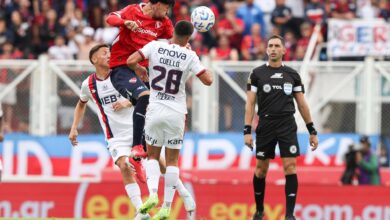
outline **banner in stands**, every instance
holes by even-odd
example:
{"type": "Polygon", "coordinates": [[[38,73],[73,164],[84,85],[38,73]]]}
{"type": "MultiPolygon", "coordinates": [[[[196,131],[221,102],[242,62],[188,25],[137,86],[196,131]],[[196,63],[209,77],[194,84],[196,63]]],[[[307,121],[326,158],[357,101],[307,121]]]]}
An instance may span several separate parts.
{"type": "MultiPolygon", "coordinates": [[[[5,140],[0,146],[0,150],[4,176],[13,176],[40,175],[45,177],[60,176],[68,176],[76,178],[86,176],[95,177],[99,177],[103,169],[114,166],[110,156],[107,150],[103,135],[81,135],[79,138],[79,144],[76,148],[71,146],[66,136],[54,136],[38,137],[21,134],[13,134],[11,135],[6,135],[5,140]]],[[[185,138],[184,145],[181,151],[180,160],[180,169],[185,170],[197,169],[200,170],[221,170],[237,168],[247,170],[255,165],[255,160],[254,153],[243,145],[243,138],[241,133],[210,134],[187,133],[185,138]]],[[[320,146],[316,151],[311,151],[309,146],[307,134],[299,134],[299,141],[302,156],[298,157],[298,165],[303,166],[339,166],[343,165],[343,157],[350,144],[358,142],[359,136],[355,134],[327,134],[319,135],[320,146]]],[[[374,147],[379,139],[374,135],[371,139],[374,147]]],[[[272,160],[272,163],[281,164],[280,158],[272,160]]]]}
{"type": "Polygon", "coordinates": [[[358,20],[360,19],[350,20],[328,19],[328,32],[327,53],[330,57],[334,57],[379,56],[390,56],[390,25],[382,19],[358,20]]]}
{"type": "MultiPolygon", "coordinates": [[[[121,182],[104,182],[97,183],[2,183],[0,189],[0,217],[7,218],[46,218],[50,217],[73,218],[91,218],[132,219],[135,213],[134,209],[131,205],[121,182]]],[[[329,185],[300,185],[295,212],[297,220],[321,220],[325,219],[338,220],[355,220],[359,219],[370,220],[390,220],[390,187],[345,186],[329,185]]],[[[249,219],[255,211],[255,206],[252,196],[252,186],[250,182],[243,184],[219,183],[214,184],[186,183],[192,189],[197,205],[197,212],[190,218],[186,217],[186,213],[181,199],[177,195],[173,202],[171,215],[172,219],[211,219],[215,220],[234,219],[249,219]]],[[[267,220],[276,220],[283,219],[285,210],[284,186],[268,185],[265,200],[265,215],[267,220]]],[[[142,194],[146,195],[146,186],[141,185],[142,194]]],[[[152,209],[151,214],[155,214],[158,209],[152,209]]],[[[159,197],[162,198],[162,191],[159,197]]],[[[162,184],[159,189],[163,189],[162,184]]]]}

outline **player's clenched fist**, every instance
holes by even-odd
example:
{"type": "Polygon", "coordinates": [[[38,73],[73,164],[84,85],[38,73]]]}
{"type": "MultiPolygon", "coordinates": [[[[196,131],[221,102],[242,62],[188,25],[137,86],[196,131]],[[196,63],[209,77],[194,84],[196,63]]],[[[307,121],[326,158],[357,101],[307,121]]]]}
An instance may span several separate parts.
{"type": "Polygon", "coordinates": [[[133,31],[137,29],[138,27],[137,23],[134,21],[129,20],[125,20],[124,23],[125,26],[129,29],[133,31]]]}

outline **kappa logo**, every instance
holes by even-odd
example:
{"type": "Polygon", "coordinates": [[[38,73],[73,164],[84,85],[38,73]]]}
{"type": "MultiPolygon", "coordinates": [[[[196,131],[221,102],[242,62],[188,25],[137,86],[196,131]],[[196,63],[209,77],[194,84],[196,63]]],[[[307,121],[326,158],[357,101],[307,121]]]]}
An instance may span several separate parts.
{"type": "Polygon", "coordinates": [[[118,149],[113,149],[111,153],[113,157],[116,157],[118,153],[117,150],[118,149]]]}
{"type": "Polygon", "coordinates": [[[264,157],[264,152],[259,151],[256,155],[262,157],[264,157]]]}
{"type": "Polygon", "coordinates": [[[289,149],[290,153],[294,154],[297,153],[297,146],[293,145],[291,145],[289,149]]]}
{"type": "Polygon", "coordinates": [[[135,77],[134,77],[129,80],[130,81],[128,82],[133,84],[137,82],[137,78],[135,77]]]}
{"type": "Polygon", "coordinates": [[[283,73],[277,73],[273,74],[270,78],[274,78],[281,79],[283,78],[283,73]]]}

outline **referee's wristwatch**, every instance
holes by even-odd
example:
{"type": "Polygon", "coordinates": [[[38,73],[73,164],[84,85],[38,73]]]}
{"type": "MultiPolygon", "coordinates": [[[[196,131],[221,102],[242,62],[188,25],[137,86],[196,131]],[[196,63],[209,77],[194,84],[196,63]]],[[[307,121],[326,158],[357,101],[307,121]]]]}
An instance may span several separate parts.
{"type": "Polygon", "coordinates": [[[317,135],[317,132],[314,126],[313,122],[309,122],[311,123],[307,123],[306,126],[310,135],[317,135]]]}

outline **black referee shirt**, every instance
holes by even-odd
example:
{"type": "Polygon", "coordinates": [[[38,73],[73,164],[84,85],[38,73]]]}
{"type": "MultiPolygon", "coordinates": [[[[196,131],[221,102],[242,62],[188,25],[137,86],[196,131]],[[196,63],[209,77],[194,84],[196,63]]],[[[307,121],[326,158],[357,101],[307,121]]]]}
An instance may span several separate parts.
{"type": "Polygon", "coordinates": [[[293,98],[293,93],[300,92],[304,92],[304,87],[302,83],[300,75],[293,69],[282,64],[282,66],[278,68],[274,68],[268,65],[268,63],[253,69],[253,70],[249,77],[247,87],[248,91],[256,92],[258,104],[258,114],[260,118],[276,118],[282,116],[293,115],[295,112],[295,108],[293,98]]]}

